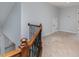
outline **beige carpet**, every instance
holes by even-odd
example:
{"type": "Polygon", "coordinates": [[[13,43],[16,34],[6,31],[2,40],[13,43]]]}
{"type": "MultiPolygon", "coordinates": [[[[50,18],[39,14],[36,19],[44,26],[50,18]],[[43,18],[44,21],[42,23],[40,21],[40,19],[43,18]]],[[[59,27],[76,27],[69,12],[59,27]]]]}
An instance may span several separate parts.
{"type": "Polygon", "coordinates": [[[49,37],[45,37],[43,40],[43,48],[42,57],[67,57],[65,56],[69,57],[73,57],[76,56],[74,57],[78,56],[79,58],[79,35],[77,34],[70,33],[64,32],[57,32],[53,34],[48,36],[49,37]]]}

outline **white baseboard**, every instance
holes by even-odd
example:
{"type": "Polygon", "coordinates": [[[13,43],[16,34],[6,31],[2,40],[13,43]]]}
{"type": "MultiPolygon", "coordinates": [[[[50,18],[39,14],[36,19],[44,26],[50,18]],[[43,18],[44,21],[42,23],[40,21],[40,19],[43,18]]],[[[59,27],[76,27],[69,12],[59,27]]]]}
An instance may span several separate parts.
{"type": "Polygon", "coordinates": [[[47,34],[42,37],[46,37],[58,31],[67,32],[71,33],[75,33],[76,34],[78,32],[71,31],[61,30],[57,30],[57,31],[49,33],[45,33],[47,34]]]}
{"type": "Polygon", "coordinates": [[[60,31],[72,33],[76,33],[75,34],[78,32],[71,31],[61,30],[58,31],[60,31]]]}
{"type": "Polygon", "coordinates": [[[55,32],[46,33],[43,37],[46,37],[58,31],[57,29],[55,32]]]}

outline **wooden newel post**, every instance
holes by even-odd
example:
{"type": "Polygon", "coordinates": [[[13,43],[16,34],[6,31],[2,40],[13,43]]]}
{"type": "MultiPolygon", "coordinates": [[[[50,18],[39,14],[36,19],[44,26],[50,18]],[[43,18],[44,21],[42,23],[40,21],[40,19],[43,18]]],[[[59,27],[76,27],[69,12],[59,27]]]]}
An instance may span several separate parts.
{"type": "Polygon", "coordinates": [[[27,43],[27,39],[26,38],[22,38],[24,39],[21,39],[21,43],[19,47],[21,48],[21,56],[24,57],[28,57],[29,55],[29,48],[27,43]]]}

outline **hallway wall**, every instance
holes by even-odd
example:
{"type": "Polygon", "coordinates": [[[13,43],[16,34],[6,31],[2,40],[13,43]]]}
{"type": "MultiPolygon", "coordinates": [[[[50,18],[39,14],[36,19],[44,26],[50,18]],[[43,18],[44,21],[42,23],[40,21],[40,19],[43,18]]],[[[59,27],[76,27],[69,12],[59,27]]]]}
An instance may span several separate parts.
{"type": "Polygon", "coordinates": [[[57,29],[58,28],[54,29],[53,30],[52,23],[53,25],[52,19],[53,21],[57,20],[58,22],[58,9],[57,8],[53,6],[48,3],[42,3],[38,2],[40,3],[36,2],[38,3],[32,2],[34,3],[22,3],[21,6],[21,13],[22,11],[21,17],[22,15],[21,20],[21,34],[27,37],[28,39],[29,35],[29,34],[28,30],[29,32],[28,23],[36,24],[40,24],[40,22],[43,26],[43,34],[42,32],[43,36],[45,36],[51,33],[56,31],[57,29]]]}
{"type": "Polygon", "coordinates": [[[59,29],[60,31],[64,31],[68,32],[77,33],[79,31],[78,28],[79,28],[78,24],[79,26],[78,21],[79,18],[77,18],[77,13],[78,15],[77,9],[79,9],[79,6],[70,6],[72,7],[68,7],[64,8],[66,7],[62,8],[61,7],[60,14],[59,18],[60,16],[59,20],[61,20],[59,22],[60,26],[59,24],[59,29]]]}
{"type": "Polygon", "coordinates": [[[20,29],[21,26],[20,24],[21,22],[21,10],[20,6],[21,8],[20,3],[16,3],[9,14],[10,15],[6,18],[8,19],[6,20],[4,25],[3,26],[3,34],[4,32],[6,36],[12,41],[16,44],[16,48],[18,46],[20,42],[19,43],[20,39],[19,40],[20,32],[21,27],[20,29]]]}

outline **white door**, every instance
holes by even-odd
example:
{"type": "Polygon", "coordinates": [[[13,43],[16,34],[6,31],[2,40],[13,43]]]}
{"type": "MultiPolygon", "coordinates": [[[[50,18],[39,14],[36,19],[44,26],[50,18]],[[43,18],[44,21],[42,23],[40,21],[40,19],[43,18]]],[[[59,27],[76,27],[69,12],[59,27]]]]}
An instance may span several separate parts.
{"type": "Polygon", "coordinates": [[[56,32],[58,27],[57,18],[53,18],[52,21],[52,33],[56,32]]]}

